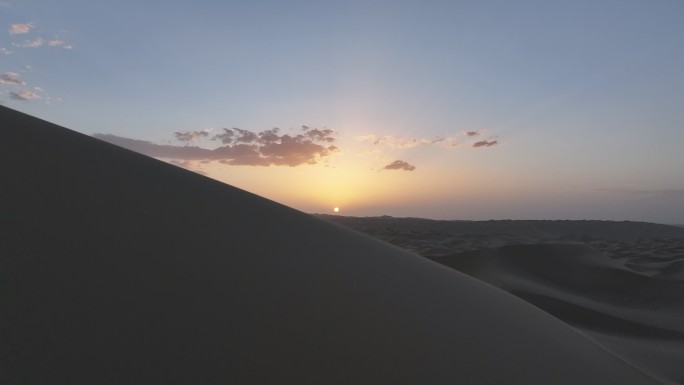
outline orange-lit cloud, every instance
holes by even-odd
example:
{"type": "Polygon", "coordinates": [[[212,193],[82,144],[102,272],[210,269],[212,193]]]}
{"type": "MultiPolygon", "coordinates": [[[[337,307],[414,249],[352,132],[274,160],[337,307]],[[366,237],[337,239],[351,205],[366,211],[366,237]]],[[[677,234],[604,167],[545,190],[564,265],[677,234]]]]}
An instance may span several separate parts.
{"type": "Polygon", "coordinates": [[[69,50],[73,48],[73,46],[62,40],[58,38],[57,38],[50,40],[47,42],[48,46],[53,47],[58,47],[69,50]]]}
{"type": "MultiPolygon", "coordinates": [[[[69,50],[74,47],[57,36],[51,39],[45,39],[39,36],[34,38],[20,42],[15,42],[11,43],[13,46],[23,48],[37,48],[46,45],[50,47],[55,47],[69,50]]],[[[32,23],[15,23],[10,25],[8,32],[13,36],[27,34],[31,32],[36,26],[32,23]]],[[[0,48],[0,53],[9,54],[11,52],[3,48],[0,48]]]]}
{"type": "Polygon", "coordinates": [[[11,99],[23,101],[28,101],[43,98],[39,95],[30,91],[26,91],[16,92],[13,91],[9,93],[11,99]]]}
{"type": "Polygon", "coordinates": [[[37,48],[43,46],[45,42],[41,37],[39,37],[19,43],[13,43],[11,44],[17,47],[30,48],[37,48]]]}
{"type": "Polygon", "coordinates": [[[29,31],[35,26],[31,23],[15,23],[10,25],[9,31],[10,35],[13,35],[24,34],[31,32],[29,31]]]}
{"type": "MultiPolygon", "coordinates": [[[[294,135],[284,134],[278,136],[278,128],[255,133],[248,130],[236,129],[223,129],[223,133],[215,135],[213,139],[221,141],[224,145],[217,148],[211,149],[187,145],[183,146],[161,145],[147,141],[131,139],[108,134],[94,134],[96,138],[115,144],[152,157],[171,159],[179,161],[217,161],[222,164],[231,165],[270,166],[279,166],[284,165],[293,167],[305,164],[315,164],[337,152],[338,148],[331,144],[335,139],[332,130],[324,129],[313,129],[303,126],[300,134],[294,135]]],[[[207,135],[201,133],[207,131],[192,131],[183,133],[176,133],[179,140],[188,142],[194,138],[207,135]]]]}
{"type": "Polygon", "coordinates": [[[416,167],[404,161],[400,160],[396,160],[391,163],[383,167],[382,170],[396,170],[413,171],[417,168],[416,167]]]}

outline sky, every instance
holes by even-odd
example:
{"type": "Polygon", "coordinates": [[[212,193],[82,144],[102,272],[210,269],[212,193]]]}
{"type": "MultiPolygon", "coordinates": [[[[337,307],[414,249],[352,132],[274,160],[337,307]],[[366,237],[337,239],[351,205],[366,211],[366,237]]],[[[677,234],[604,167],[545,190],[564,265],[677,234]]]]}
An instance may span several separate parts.
{"type": "Polygon", "coordinates": [[[684,223],[684,4],[681,0],[359,1],[149,1],[1,0],[0,5],[0,104],[135,150],[310,213],[334,213],[357,216],[391,215],[446,219],[597,219],[684,223]]]}

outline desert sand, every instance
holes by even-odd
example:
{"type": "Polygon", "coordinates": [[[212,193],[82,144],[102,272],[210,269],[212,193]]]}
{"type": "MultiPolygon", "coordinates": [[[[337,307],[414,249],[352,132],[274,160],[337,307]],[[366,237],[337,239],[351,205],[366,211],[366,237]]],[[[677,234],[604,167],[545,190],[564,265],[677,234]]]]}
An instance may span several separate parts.
{"type": "MultiPolygon", "coordinates": [[[[0,106],[0,214],[0,384],[574,384],[654,384],[663,383],[576,328],[507,291],[400,248],[221,183],[0,106]]],[[[478,266],[484,278],[501,276],[505,290],[509,282],[534,295],[556,289],[541,278],[508,267],[478,266]]],[[[665,317],[648,325],[672,334],[676,319],[665,317]]],[[[537,266],[543,272],[558,273],[552,262],[537,266]]],[[[486,260],[506,258],[502,251],[493,253],[486,260]]],[[[634,311],[631,322],[642,322],[642,314],[634,311]]],[[[615,335],[614,345],[631,343],[624,341],[615,335]]]]}
{"type": "Polygon", "coordinates": [[[339,223],[395,244],[496,286],[559,318],[580,332],[636,366],[667,383],[684,384],[684,228],[641,222],[577,221],[440,221],[412,218],[373,217],[360,218],[319,215],[323,219],[339,223]]]}

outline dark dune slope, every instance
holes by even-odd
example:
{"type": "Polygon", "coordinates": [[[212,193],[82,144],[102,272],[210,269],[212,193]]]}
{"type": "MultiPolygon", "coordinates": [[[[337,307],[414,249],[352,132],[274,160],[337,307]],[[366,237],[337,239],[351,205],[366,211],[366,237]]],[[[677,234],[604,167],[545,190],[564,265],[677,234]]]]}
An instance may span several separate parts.
{"type": "Polygon", "coordinates": [[[684,384],[684,281],[635,272],[618,260],[612,259],[588,246],[575,244],[546,244],[542,245],[517,245],[462,253],[434,259],[439,262],[506,290],[550,313],[580,330],[608,348],[657,377],[679,384],[684,384]]]}
{"type": "Polygon", "coordinates": [[[432,262],[237,189],[31,117],[0,106],[0,366],[0,384],[428,384],[655,384],[654,380],[538,309],[500,290],[432,262]]]}

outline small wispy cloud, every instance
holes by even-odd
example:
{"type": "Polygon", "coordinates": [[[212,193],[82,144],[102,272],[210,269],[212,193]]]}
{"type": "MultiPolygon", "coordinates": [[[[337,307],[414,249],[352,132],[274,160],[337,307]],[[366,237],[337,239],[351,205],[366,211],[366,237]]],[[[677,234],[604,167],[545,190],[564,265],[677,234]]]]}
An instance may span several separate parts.
{"type": "MultiPolygon", "coordinates": [[[[419,137],[405,137],[390,135],[381,135],[369,134],[355,137],[357,140],[366,144],[358,154],[364,156],[372,155],[378,160],[387,161],[398,156],[398,152],[419,147],[426,147],[439,148],[450,150],[462,147],[468,147],[477,148],[497,146],[500,143],[491,136],[485,128],[480,130],[465,130],[454,133],[447,136],[440,136],[431,138],[419,137]],[[489,138],[483,140],[484,136],[489,138]]],[[[415,166],[404,161],[397,160],[384,166],[379,170],[400,170],[411,171],[415,170],[415,166]]]]}
{"type": "Polygon", "coordinates": [[[396,160],[383,167],[382,170],[396,170],[413,171],[417,168],[407,162],[400,160],[396,160]]]}
{"type": "Polygon", "coordinates": [[[374,148],[382,147],[395,150],[409,149],[421,146],[436,146],[448,149],[452,149],[464,145],[470,144],[474,147],[492,146],[498,143],[495,141],[481,141],[473,143],[474,138],[485,135],[483,131],[463,131],[445,137],[427,138],[409,138],[390,135],[379,136],[371,134],[357,137],[357,139],[363,142],[370,143],[374,148]]]}
{"type": "Polygon", "coordinates": [[[10,25],[10,27],[8,31],[11,35],[16,35],[29,33],[34,27],[35,26],[31,23],[15,23],[10,25]]]}
{"type": "Polygon", "coordinates": [[[481,140],[483,141],[479,141],[472,144],[472,147],[475,148],[490,147],[494,146],[498,144],[498,141],[496,140],[488,141],[490,140],[481,140]]]}
{"type": "Polygon", "coordinates": [[[36,38],[28,40],[26,40],[20,43],[12,43],[12,45],[16,47],[27,48],[37,48],[42,46],[46,43],[45,42],[41,37],[36,37],[36,38]]]}
{"type": "Polygon", "coordinates": [[[30,91],[25,91],[17,92],[11,91],[10,93],[9,91],[10,98],[14,100],[25,101],[29,101],[42,98],[40,95],[30,91]]]}
{"type": "Polygon", "coordinates": [[[0,76],[0,84],[22,85],[23,85],[27,84],[19,78],[19,74],[15,72],[7,72],[0,76]]]}
{"type": "Polygon", "coordinates": [[[390,135],[379,136],[371,134],[362,136],[357,137],[360,141],[369,142],[377,147],[381,145],[397,149],[405,149],[417,147],[423,145],[429,145],[442,142],[446,139],[442,138],[427,139],[421,138],[407,138],[390,135]]]}
{"type": "Polygon", "coordinates": [[[0,7],[3,8],[11,8],[11,3],[8,1],[0,1],[0,7]]]}
{"type": "MultiPolygon", "coordinates": [[[[13,46],[21,48],[36,48],[46,46],[65,49],[69,50],[73,48],[73,46],[56,35],[52,39],[47,39],[39,36],[20,42],[15,42],[11,43],[13,46]]],[[[9,34],[13,36],[27,34],[31,32],[36,26],[32,23],[15,23],[10,25],[9,34]]],[[[8,51],[3,53],[8,53],[8,51]]]]}
{"type": "Polygon", "coordinates": [[[51,47],[59,47],[64,49],[68,49],[68,50],[73,48],[73,46],[60,39],[54,39],[50,40],[46,43],[51,47]]]}
{"type": "Polygon", "coordinates": [[[182,142],[191,142],[196,140],[202,137],[208,137],[211,130],[207,129],[208,130],[196,131],[174,132],[174,135],[176,139],[182,142]]]}
{"type": "Polygon", "coordinates": [[[0,54],[8,55],[13,53],[13,52],[3,47],[0,47],[0,54]]]}
{"type": "Polygon", "coordinates": [[[54,101],[61,101],[61,98],[52,98],[42,87],[30,85],[20,77],[19,72],[6,72],[0,76],[0,85],[11,87],[13,90],[7,90],[2,93],[8,95],[10,100],[23,101],[31,101],[40,99],[46,104],[50,104],[54,101]]]}

